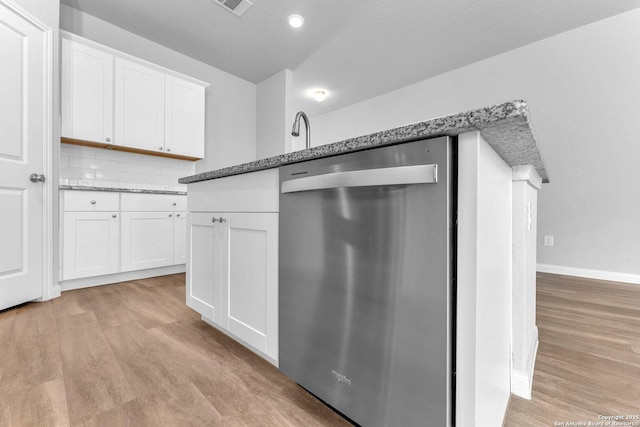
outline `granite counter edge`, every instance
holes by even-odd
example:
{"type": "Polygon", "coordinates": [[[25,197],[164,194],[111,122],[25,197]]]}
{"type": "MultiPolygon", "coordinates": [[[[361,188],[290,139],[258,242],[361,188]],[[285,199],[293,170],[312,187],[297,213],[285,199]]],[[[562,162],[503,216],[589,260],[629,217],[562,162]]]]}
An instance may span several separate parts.
{"type": "Polygon", "coordinates": [[[62,185],[58,185],[59,190],[74,191],[90,191],[113,192],[129,193],[150,194],[179,195],[187,195],[187,192],[180,191],[162,190],[133,189],[121,188],[100,187],[86,186],[62,185]]]}
{"type": "Polygon", "coordinates": [[[390,145],[404,143],[426,138],[433,138],[441,136],[454,136],[471,131],[479,131],[496,152],[511,166],[530,164],[534,166],[544,182],[548,182],[548,177],[528,119],[528,109],[526,101],[516,100],[505,103],[424,121],[337,142],[232,166],[197,174],[179,179],[179,183],[187,184],[279,167],[284,165],[390,145]],[[506,139],[503,134],[496,138],[497,133],[492,131],[495,127],[508,134],[506,139]],[[519,141],[520,146],[515,146],[509,142],[513,140],[519,141]]]}

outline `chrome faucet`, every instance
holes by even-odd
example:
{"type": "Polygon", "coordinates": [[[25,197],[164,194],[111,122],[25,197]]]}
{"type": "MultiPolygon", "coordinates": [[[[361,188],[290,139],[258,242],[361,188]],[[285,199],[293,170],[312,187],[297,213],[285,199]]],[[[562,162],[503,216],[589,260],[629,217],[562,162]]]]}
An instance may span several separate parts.
{"type": "Polygon", "coordinates": [[[310,148],[310,128],[309,121],[307,115],[303,111],[299,111],[296,115],[293,125],[291,134],[295,137],[299,136],[300,124],[300,120],[301,116],[304,121],[306,129],[306,149],[310,148]]]}

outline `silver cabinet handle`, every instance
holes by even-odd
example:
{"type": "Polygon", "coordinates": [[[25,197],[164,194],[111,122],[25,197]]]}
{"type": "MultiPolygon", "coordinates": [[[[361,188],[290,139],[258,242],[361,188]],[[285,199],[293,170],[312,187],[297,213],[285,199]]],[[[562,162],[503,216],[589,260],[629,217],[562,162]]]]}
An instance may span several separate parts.
{"type": "Polygon", "coordinates": [[[96,204],[96,200],[91,200],[91,204],[94,205],[96,204]]]}
{"type": "Polygon", "coordinates": [[[45,182],[45,177],[43,174],[39,174],[33,173],[29,175],[29,177],[30,181],[35,183],[36,182],[45,182]]]}
{"type": "Polygon", "coordinates": [[[172,217],[173,215],[171,213],[167,216],[172,217]]]}
{"type": "Polygon", "coordinates": [[[217,218],[213,217],[212,219],[212,223],[215,223],[219,220],[217,218]]]}
{"type": "Polygon", "coordinates": [[[111,140],[108,136],[106,139],[106,142],[110,142],[111,140]]]}
{"type": "Polygon", "coordinates": [[[286,193],[315,190],[346,187],[381,186],[392,185],[424,184],[437,182],[437,164],[420,165],[382,168],[340,172],[319,175],[284,181],[281,187],[281,192],[286,193]]]}
{"type": "Polygon", "coordinates": [[[117,217],[117,214],[112,214],[112,217],[115,218],[117,217]]]}
{"type": "Polygon", "coordinates": [[[177,217],[180,217],[180,214],[176,214],[177,217]]]}
{"type": "Polygon", "coordinates": [[[167,148],[166,151],[169,152],[171,151],[170,148],[167,148]]]}
{"type": "Polygon", "coordinates": [[[175,202],[174,201],[173,206],[176,206],[178,204],[175,202]]]}
{"type": "Polygon", "coordinates": [[[222,223],[227,221],[226,218],[220,217],[219,216],[218,220],[221,224],[222,223]]]}
{"type": "Polygon", "coordinates": [[[159,147],[159,150],[162,151],[163,149],[163,147],[159,147]]]}

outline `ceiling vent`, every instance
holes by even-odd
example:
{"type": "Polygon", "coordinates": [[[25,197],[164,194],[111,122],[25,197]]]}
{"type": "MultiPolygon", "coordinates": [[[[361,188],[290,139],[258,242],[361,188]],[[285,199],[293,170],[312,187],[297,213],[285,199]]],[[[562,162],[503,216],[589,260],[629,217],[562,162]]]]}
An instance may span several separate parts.
{"type": "Polygon", "coordinates": [[[243,15],[253,4],[248,0],[212,0],[213,2],[218,4],[226,10],[234,14],[239,17],[243,15]]]}

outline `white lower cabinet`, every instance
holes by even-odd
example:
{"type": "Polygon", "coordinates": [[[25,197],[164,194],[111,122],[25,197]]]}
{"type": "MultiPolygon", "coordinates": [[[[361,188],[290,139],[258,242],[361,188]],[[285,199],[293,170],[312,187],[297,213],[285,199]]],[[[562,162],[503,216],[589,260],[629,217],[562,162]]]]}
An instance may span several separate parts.
{"type": "Polygon", "coordinates": [[[222,233],[220,224],[217,220],[218,216],[208,213],[192,213],[189,218],[189,226],[190,255],[187,270],[187,284],[186,301],[187,305],[215,324],[220,324],[219,309],[220,300],[221,266],[222,233]]]}
{"type": "Polygon", "coordinates": [[[61,201],[61,232],[62,238],[61,277],[63,281],[142,270],[175,266],[186,263],[187,253],[187,204],[185,195],[146,194],[91,191],[63,191],[61,201]]]}
{"type": "Polygon", "coordinates": [[[187,224],[188,212],[177,212],[173,214],[173,264],[185,264],[187,260],[187,224]]]}
{"type": "Polygon", "coordinates": [[[278,213],[215,213],[190,213],[190,258],[187,281],[188,285],[187,304],[215,324],[274,360],[278,360],[278,279],[277,275],[278,255],[278,213]]]}
{"type": "Polygon", "coordinates": [[[122,272],[173,265],[173,252],[174,246],[173,237],[173,219],[171,213],[163,212],[123,212],[121,221],[122,233],[121,260],[121,270],[122,272]]]}
{"type": "Polygon", "coordinates": [[[63,254],[62,279],[67,280],[115,273],[119,271],[118,259],[119,249],[119,220],[118,211],[113,212],[65,212],[63,219],[63,254]]]}

